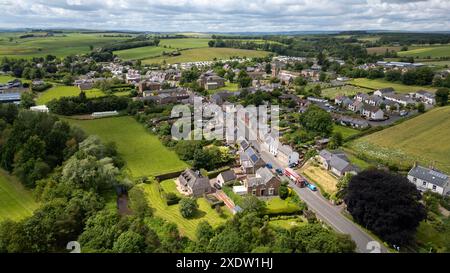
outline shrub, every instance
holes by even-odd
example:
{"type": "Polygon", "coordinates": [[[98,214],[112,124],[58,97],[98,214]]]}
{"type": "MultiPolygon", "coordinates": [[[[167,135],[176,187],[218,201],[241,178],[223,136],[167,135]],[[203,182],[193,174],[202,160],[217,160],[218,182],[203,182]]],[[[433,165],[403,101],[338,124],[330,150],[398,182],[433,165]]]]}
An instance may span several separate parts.
{"type": "Polygon", "coordinates": [[[196,201],[196,199],[190,198],[182,198],[180,202],[180,211],[181,215],[185,218],[192,218],[196,213],[198,209],[198,205],[196,201]]]}
{"type": "Polygon", "coordinates": [[[168,206],[174,205],[178,204],[181,198],[179,197],[174,193],[170,192],[165,195],[166,199],[166,202],[168,206]]]}

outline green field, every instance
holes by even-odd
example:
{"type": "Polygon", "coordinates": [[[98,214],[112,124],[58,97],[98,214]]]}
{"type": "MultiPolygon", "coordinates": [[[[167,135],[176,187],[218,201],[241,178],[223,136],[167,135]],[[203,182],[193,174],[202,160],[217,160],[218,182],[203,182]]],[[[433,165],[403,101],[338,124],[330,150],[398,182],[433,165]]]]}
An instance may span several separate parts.
{"type": "Polygon", "coordinates": [[[16,220],[20,220],[26,217],[31,215],[38,205],[34,200],[30,191],[26,190],[18,180],[14,177],[9,175],[4,171],[0,169],[0,222],[7,219],[16,220]]]}
{"type": "Polygon", "coordinates": [[[350,81],[349,83],[358,86],[365,88],[372,89],[376,90],[377,89],[392,87],[396,91],[400,93],[404,93],[415,92],[419,90],[427,90],[431,92],[435,92],[435,89],[430,87],[425,86],[421,86],[405,85],[400,83],[396,83],[390,82],[380,79],[372,79],[374,80],[363,78],[358,78],[350,81]]]}
{"type": "Polygon", "coordinates": [[[288,230],[294,227],[298,227],[303,226],[309,224],[305,221],[300,221],[296,219],[282,219],[278,220],[270,220],[269,223],[271,226],[276,227],[280,227],[288,230]]]}
{"type": "Polygon", "coordinates": [[[344,140],[347,138],[360,133],[362,131],[348,127],[334,124],[333,127],[333,133],[337,132],[341,133],[344,140]]]}
{"type": "Polygon", "coordinates": [[[72,33],[56,34],[52,37],[37,37],[20,39],[19,36],[26,33],[3,33],[0,36],[0,57],[19,57],[24,58],[43,57],[49,54],[54,55],[58,57],[62,57],[75,54],[81,54],[90,52],[90,46],[97,48],[113,42],[120,41],[131,38],[117,37],[103,37],[104,34],[98,33],[93,34],[79,33],[72,33]],[[12,41],[8,40],[13,37],[12,41]]]}
{"type": "Polygon", "coordinates": [[[293,202],[292,203],[290,197],[285,200],[283,200],[279,197],[274,197],[272,198],[266,202],[267,208],[268,213],[272,214],[285,213],[293,213],[299,211],[299,209],[298,205],[293,202]]]}
{"type": "Polygon", "coordinates": [[[233,57],[245,57],[249,58],[258,57],[262,57],[267,56],[270,52],[252,50],[248,50],[228,48],[197,48],[195,49],[186,50],[180,51],[181,55],[172,57],[168,56],[147,59],[143,60],[143,64],[157,64],[165,62],[169,64],[183,63],[188,62],[202,61],[223,60],[229,59],[233,57]]]}
{"type": "Polygon", "coordinates": [[[93,120],[79,120],[67,119],[71,124],[79,126],[89,134],[93,135],[97,135],[105,142],[113,141],[117,144],[118,152],[122,156],[126,163],[126,167],[129,171],[131,176],[135,178],[145,176],[153,176],[161,174],[179,171],[186,168],[187,164],[180,160],[176,154],[165,147],[156,136],[147,132],[145,128],[132,117],[127,116],[123,117],[109,118],[93,120]]]}
{"type": "Polygon", "coordinates": [[[401,47],[399,46],[384,46],[380,47],[377,47],[367,48],[367,52],[370,54],[374,54],[375,53],[381,55],[383,55],[386,51],[387,49],[390,53],[392,51],[396,51],[397,52],[401,50],[401,47]]]}
{"type": "Polygon", "coordinates": [[[358,93],[368,93],[373,92],[373,90],[356,86],[348,85],[344,85],[344,86],[328,88],[321,91],[322,92],[322,96],[333,99],[339,96],[353,96],[357,94],[358,93]]]}
{"type": "MultiPolygon", "coordinates": [[[[80,94],[80,90],[78,87],[72,86],[56,86],[40,94],[39,95],[36,101],[37,105],[43,105],[54,99],[58,99],[62,97],[72,97],[77,96],[80,94]]],[[[105,96],[105,93],[98,89],[93,89],[89,90],[85,90],[86,96],[89,98],[100,97],[105,96]]]]}
{"type": "Polygon", "coordinates": [[[125,60],[134,60],[150,58],[160,56],[162,55],[164,51],[166,52],[170,52],[174,50],[172,50],[160,47],[150,46],[146,46],[148,47],[142,47],[124,50],[118,51],[113,52],[122,59],[125,60]]]}
{"type": "Polygon", "coordinates": [[[202,38],[198,39],[194,38],[188,38],[186,39],[162,39],[160,42],[160,47],[164,47],[164,46],[170,49],[177,49],[179,50],[184,49],[188,49],[199,48],[208,47],[208,42],[211,40],[202,38]]]}
{"type": "Polygon", "coordinates": [[[237,92],[240,89],[237,83],[234,83],[226,82],[224,87],[213,90],[209,90],[209,93],[212,94],[217,93],[223,91],[237,92]]]}
{"type": "Polygon", "coordinates": [[[428,166],[434,163],[437,168],[445,172],[450,173],[450,141],[447,140],[450,133],[450,106],[433,109],[424,114],[395,126],[373,134],[364,137],[350,143],[349,147],[357,154],[363,155],[367,158],[377,160],[384,163],[395,164],[406,169],[417,161],[423,165],[428,166]]]}
{"type": "Polygon", "coordinates": [[[151,184],[142,184],[137,187],[142,187],[148,198],[149,204],[154,210],[154,215],[173,223],[177,224],[181,234],[195,240],[196,238],[195,232],[198,225],[201,221],[208,221],[214,228],[226,221],[230,216],[230,214],[226,208],[223,208],[224,216],[222,217],[216,212],[204,198],[196,199],[199,206],[199,210],[196,216],[191,219],[187,219],[181,216],[179,209],[179,205],[168,206],[162,198],[159,190],[160,185],[156,182],[152,182],[151,184]]]}
{"type": "Polygon", "coordinates": [[[398,52],[398,55],[402,57],[411,57],[426,58],[430,57],[431,58],[450,57],[450,45],[442,45],[440,46],[429,46],[425,47],[421,46],[417,46],[409,47],[409,50],[407,51],[398,52]]]}

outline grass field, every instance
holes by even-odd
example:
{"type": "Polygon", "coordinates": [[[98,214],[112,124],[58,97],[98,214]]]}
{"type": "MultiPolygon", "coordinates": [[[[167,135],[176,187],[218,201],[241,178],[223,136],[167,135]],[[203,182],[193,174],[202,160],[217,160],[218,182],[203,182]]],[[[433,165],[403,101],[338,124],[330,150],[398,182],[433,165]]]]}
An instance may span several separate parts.
{"type": "Polygon", "coordinates": [[[337,186],[338,179],[332,175],[326,170],[322,168],[319,166],[317,166],[311,162],[307,162],[301,169],[300,172],[308,178],[315,184],[319,186],[319,188],[330,194],[330,195],[336,193],[337,189],[336,184],[337,186]]]}
{"type": "Polygon", "coordinates": [[[407,121],[379,132],[361,138],[349,143],[349,147],[357,154],[361,154],[370,159],[373,159],[384,163],[395,164],[401,167],[407,168],[412,165],[416,161],[426,166],[434,163],[437,168],[448,173],[450,172],[450,141],[447,140],[450,133],[450,106],[433,109],[424,114],[407,121]]]}
{"type": "Polygon", "coordinates": [[[344,140],[347,138],[360,133],[362,131],[348,127],[334,124],[333,127],[333,132],[340,132],[342,135],[344,140]]]}
{"type": "Polygon", "coordinates": [[[222,217],[214,210],[204,198],[196,199],[199,206],[199,210],[196,216],[191,219],[187,219],[181,216],[179,209],[179,205],[168,206],[161,196],[159,190],[160,185],[155,182],[148,184],[142,184],[137,187],[142,187],[147,196],[150,205],[154,210],[154,215],[173,223],[177,224],[181,234],[186,236],[193,240],[196,240],[195,232],[198,225],[201,221],[207,221],[214,227],[216,227],[227,220],[230,216],[230,214],[226,208],[223,208],[224,216],[222,217]]]}
{"type": "Polygon", "coordinates": [[[333,99],[339,96],[353,96],[357,94],[358,93],[368,93],[373,92],[373,90],[356,86],[348,85],[344,85],[346,86],[328,88],[321,91],[323,96],[326,97],[333,99]]]}
{"type": "MultiPolygon", "coordinates": [[[[54,99],[58,99],[62,97],[72,97],[77,96],[80,94],[80,90],[78,87],[72,86],[56,86],[40,94],[39,95],[36,101],[37,105],[43,105],[54,99]]],[[[93,89],[89,90],[85,90],[86,96],[89,98],[100,97],[105,96],[105,93],[98,89],[93,89]]]]}
{"type": "Polygon", "coordinates": [[[270,220],[269,224],[275,227],[280,227],[288,230],[294,227],[297,227],[307,225],[308,223],[304,221],[300,221],[296,219],[281,219],[279,220],[270,220]]]}
{"type": "Polygon", "coordinates": [[[209,90],[208,93],[212,94],[217,93],[221,91],[226,91],[235,92],[239,90],[239,87],[237,83],[234,83],[226,82],[224,87],[217,89],[213,90],[209,90]]]}
{"type": "Polygon", "coordinates": [[[274,214],[283,213],[293,213],[299,211],[299,209],[298,205],[292,202],[291,202],[290,198],[285,199],[287,200],[282,200],[281,198],[277,197],[273,197],[266,202],[266,206],[268,211],[268,213],[274,214]]]}
{"type": "Polygon", "coordinates": [[[180,51],[181,55],[172,57],[168,56],[159,57],[155,58],[151,58],[143,60],[143,64],[147,64],[162,63],[165,61],[169,64],[182,63],[188,62],[203,61],[222,60],[229,59],[233,57],[246,57],[250,58],[257,57],[262,57],[267,56],[270,52],[261,51],[249,50],[226,48],[211,48],[199,48],[180,51]]]}
{"type": "Polygon", "coordinates": [[[149,46],[145,47],[142,47],[124,50],[118,51],[113,52],[122,59],[125,60],[134,60],[150,58],[162,55],[164,51],[169,52],[174,51],[172,50],[161,47],[149,46]]]}
{"type": "Polygon", "coordinates": [[[414,92],[420,90],[427,90],[431,92],[435,92],[435,89],[430,87],[425,86],[421,86],[405,85],[400,83],[396,83],[390,82],[380,79],[374,79],[374,80],[363,78],[358,78],[350,81],[351,84],[362,87],[372,89],[378,89],[391,87],[395,89],[395,91],[396,91],[400,93],[405,93],[414,92]]]}
{"type": "Polygon", "coordinates": [[[370,54],[374,54],[375,53],[381,55],[383,55],[386,51],[387,50],[391,52],[392,51],[398,52],[403,47],[399,46],[395,46],[387,47],[389,46],[384,46],[382,47],[377,47],[367,48],[367,52],[370,54]]]}
{"type": "Polygon", "coordinates": [[[417,46],[409,47],[409,50],[407,51],[398,52],[398,55],[402,57],[411,57],[426,58],[430,57],[431,58],[450,57],[450,45],[442,45],[440,46],[427,46],[425,47],[421,46],[417,46]]]}
{"type": "Polygon", "coordinates": [[[39,206],[34,200],[30,191],[26,190],[18,180],[14,177],[9,175],[4,171],[0,169],[0,222],[7,219],[15,220],[19,220],[31,215],[34,210],[39,206]]]}
{"type": "Polygon", "coordinates": [[[109,118],[93,120],[77,120],[67,119],[70,123],[78,126],[84,130],[89,134],[98,135],[102,140],[107,142],[112,141],[117,144],[118,152],[122,156],[126,163],[126,167],[129,171],[132,177],[152,176],[182,170],[186,168],[187,164],[180,160],[174,152],[167,149],[160,141],[157,137],[147,132],[144,127],[131,117],[127,116],[123,117],[109,118]]]}
{"type": "Polygon", "coordinates": [[[131,38],[117,37],[105,37],[100,33],[91,34],[81,33],[71,33],[57,34],[52,37],[37,37],[20,39],[19,36],[26,33],[3,33],[0,37],[0,57],[18,57],[22,58],[43,57],[49,54],[54,55],[58,57],[62,57],[74,54],[81,54],[90,52],[90,46],[96,47],[100,47],[110,43],[131,38]],[[12,41],[8,39],[12,37],[12,41]]]}
{"type": "Polygon", "coordinates": [[[160,42],[160,47],[164,47],[164,46],[170,49],[179,49],[177,50],[184,49],[188,49],[199,48],[208,47],[208,42],[212,39],[198,38],[200,39],[194,38],[186,38],[182,39],[162,39],[160,42]]]}
{"type": "Polygon", "coordinates": [[[3,84],[4,84],[10,81],[15,79],[16,78],[8,75],[0,75],[0,83],[3,84]]]}

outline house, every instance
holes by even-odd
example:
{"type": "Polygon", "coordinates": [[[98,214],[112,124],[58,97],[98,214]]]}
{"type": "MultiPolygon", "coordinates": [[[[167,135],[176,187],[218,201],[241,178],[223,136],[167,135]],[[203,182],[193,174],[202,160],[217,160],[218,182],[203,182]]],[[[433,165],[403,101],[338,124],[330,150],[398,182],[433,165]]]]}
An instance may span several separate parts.
{"type": "Polygon", "coordinates": [[[355,100],[359,102],[363,102],[369,98],[369,95],[364,93],[359,93],[355,96],[355,100]]]}
{"type": "Polygon", "coordinates": [[[255,174],[256,170],[257,170],[262,167],[266,164],[262,158],[255,151],[251,146],[244,151],[239,152],[240,163],[241,167],[244,173],[249,174],[255,174]]]}
{"type": "Polygon", "coordinates": [[[393,94],[388,94],[384,95],[384,99],[398,103],[404,106],[406,106],[409,104],[415,104],[415,103],[409,96],[401,94],[391,93],[393,94]]]}
{"type": "Polygon", "coordinates": [[[391,112],[395,112],[399,111],[400,107],[400,104],[396,102],[387,100],[382,104],[384,104],[387,111],[391,112]]]}
{"type": "Polygon", "coordinates": [[[223,91],[224,92],[219,92],[212,95],[211,94],[210,101],[213,103],[219,105],[223,105],[223,103],[227,101],[228,98],[233,96],[235,95],[231,92],[223,91]]]}
{"type": "Polygon", "coordinates": [[[211,186],[208,178],[201,176],[200,172],[191,170],[192,169],[187,169],[181,173],[177,180],[178,187],[181,193],[186,195],[195,197],[199,197],[211,191],[211,186]]]}
{"type": "Polygon", "coordinates": [[[342,115],[333,115],[333,119],[337,122],[344,126],[350,126],[356,128],[363,129],[369,127],[369,123],[365,120],[363,119],[359,119],[348,116],[342,115]]]}
{"type": "Polygon", "coordinates": [[[425,191],[429,190],[437,193],[443,195],[450,195],[450,177],[446,174],[432,168],[428,168],[415,164],[411,170],[408,173],[407,177],[410,182],[416,185],[417,189],[421,191],[425,191]]]}
{"type": "Polygon", "coordinates": [[[373,106],[380,106],[384,101],[382,97],[377,95],[373,95],[368,97],[363,101],[367,104],[373,106]]]}
{"type": "Polygon", "coordinates": [[[278,150],[277,157],[280,161],[286,165],[297,164],[299,160],[299,154],[292,149],[289,145],[279,145],[278,150]]]}
{"type": "Polygon", "coordinates": [[[374,95],[381,97],[383,97],[388,94],[392,94],[396,92],[395,91],[394,89],[390,87],[390,88],[379,89],[374,92],[374,95]]]}
{"type": "Polygon", "coordinates": [[[348,105],[348,109],[351,111],[356,112],[354,113],[360,112],[361,108],[363,107],[363,103],[357,100],[356,99],[353,103],[348,105]]]}
{"type": "Polygon", "coordinates": [[[206,72],[208,73],[205,73],[201,76],[200,77],[197,82],[198,82],[200,86],[202,86],[207,90],[214,90],[225,86],[225,79],[216,75],[206,72]]]}
{"type": "Polygon", "coordinates": [[[281,185],[281,180],[270,171],[267,167],[257,169],[255,177],[250,178],[246,181],[247,193],[258,197],[265,196],[273,196],[278,195],[279,189],[281,185]]]}
{"type": "Polygon", "coordinates": [[[2,93],[4,94],[0,94],[0,103],[12,103],[19,104],[21,100],[21,94],[19,93],[2,93]]]}
{"type": "Polygon", "coordinates": [[[141,94],[145,91],[151,91],[160,90],[162,85],[161,84],[160,82],[152,81],[140,81],[138,87],[139,93],[141,94]]]}
{"type": "Polygon", "coordinates": [[[344,176],[347,173],[356,173],[357,169],[350,163],[347,157],[344,153],[338,152],[334,152],[334,153],[327,150],[322,150],[319,154],[319,160],[324,168],[330,171],[337,176],[340,177],[344,176]]]}
{"type": "Polygon", "coordinates": [[[226,183],[236,180],[236,176],[233,170],[229,170],[224,172],[223,172],[218,175],[217,180],[217,182],[222,188],[226,183]]]}
{"type": "Polygon", "coordinates": [[[422,90],[415,92],[415,98],[416,98],[425,103],[431,105],[435,105],[436,103],[435,94],[432,93],[427,91],[422,90]]]}
{"type": "Polygon", "coordinates": [[[384,111],[379,108],[379,107],[366,104],[361,108],[361,114],[365,117],[370,120],[383,120],[384,118],[384,111]]]}

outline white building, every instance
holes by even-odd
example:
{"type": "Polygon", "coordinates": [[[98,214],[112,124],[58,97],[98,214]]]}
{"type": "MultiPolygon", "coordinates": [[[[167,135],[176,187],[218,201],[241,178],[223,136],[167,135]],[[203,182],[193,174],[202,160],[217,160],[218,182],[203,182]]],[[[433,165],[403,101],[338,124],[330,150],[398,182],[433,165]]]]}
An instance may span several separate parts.
{"type": "Polygon", "coordinates": [[[421,191],[425,191],[429,190],[436,193],[443,195],[450,195],[450,180],[449,176],[441,172],[431,168],[427,168],[416,164],[409,172],[407,177],[410,182],[416,185],[417,189],[421,191]]]}

